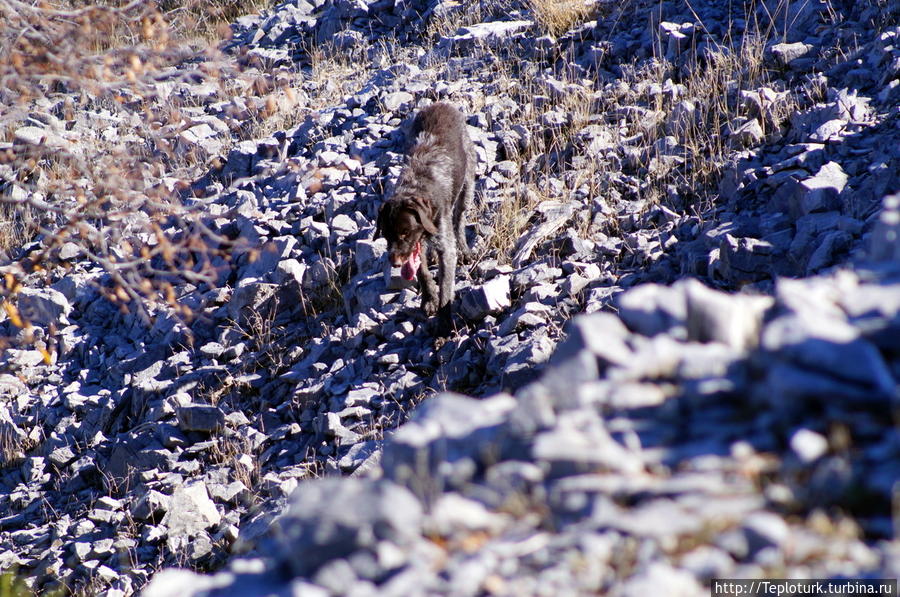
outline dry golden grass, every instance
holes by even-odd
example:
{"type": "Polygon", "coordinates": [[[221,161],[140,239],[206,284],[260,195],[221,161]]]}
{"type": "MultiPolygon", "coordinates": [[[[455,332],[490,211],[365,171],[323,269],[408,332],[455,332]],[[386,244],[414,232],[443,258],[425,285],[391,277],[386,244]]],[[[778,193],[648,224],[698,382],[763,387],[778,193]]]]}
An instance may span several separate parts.
{"type": "Polygon", "coordinates": [[[182,39],[204,41],[213,43],[229,38],[231,34],[230,24],[243,15],[256,13],[271,5],[271,0],[214,0],[210,1],[188,0],[161,0],[160,7],[176,35],[182,39]]]}
{"type": "Polygon", "coordinates": [[[502,198],[499,202],[488,207],[493,213],[492,232],[485,245],[487,250],[502,263],[508,263],[518,242],[531,226],[536,207],[546,199],[533,185],[526,185],[519,182],[514,182],[500,192],[502,198]]]}
{"type": "Polygon", "coordinates": [[[339,50],[331,44],[322,44],[309,47],[308,52],[311,70],[309,80],[318,93],[311,101],[310,109],[316,110],[331,106],[347,94],[356,90],[358,84],[364,80],[367,70],[361,67],[361,63],[356,61],[353,52],[339,50]]]}
{"type": "MultiPolygon", "coordinates": [[[[736,148],[723,132],[739,117],[751,116],[737,94],[738,90],[755,91],[773,85],[769,72],[765,69],[763,61],[767,38],[765,30],[745,34],[736,48],[721,47],[702,60],[692,56],[694,64],[688,75],[679,78],[684,90],[676,96],[664,94],[656,96],[656,104],[652,107],[665,113],[661,124],[652,130],[643,130],[647,148],[657,149],[656,142],[666,135],[674,136],[681,150],[683,165],[671,171],[664,171],[655,179],[658,195],[664,195],[663,186],[670,184],[676,185],[695,197],[706,197],[701,202],[707,206],[712,199],[724,169],[732,158],[736,148]],[[673,118],[675,109],[685,106],[683,102],[691,104],[695,110],[689,117],[673,118]]],[[[780,126],[798,106],[793,96],[786,94],[765,106],[766,115],[758,119],[767,138],[778,134],[780,126]]],[[[635,72],[627,83],[633,88],[654,84],[663,86],[673,78],[678,81],[677,74],[670,64],[659,59],[653,67],[635,72]]],[[[640,132],[634,128],[628,134],[640,132]]]]}
{"type": "Polygon", "coordinates": [[[428,37],[435,40],[452,34],[462,27],[469,26],[483,21],[485,16],[482,2],[472,2],[466,3],[460,1],[453,3],[444,3],[442,10],[431,15],[428,22],[426,33],[428,37]]]}
{"type": "Polygon", "coordinates": [[[21,207],[5,204],[0,204],[0,253],[8,255],[13,251],[17,249],[33,238],[37,231],[38,227],[33,211],[29,206],[21,207]]]}
{"type": "Polygon", "coordinates": [[[541,28],[548,33],[554,36],[559,36],[579,25],[591,19],[597,10],[593,3],[585,0],[528,0],[528,4],[541,28]]]}
{"type": "MultiPolygon", "coordinates": [[[[725,37],[739,40],[734,47],[721,47],[703,57],[688,55],[690,68],[678,67],[659,57],[642,63],[641,68],[622,64],[624,75],[619,84],[600,86],[595,80],[580,80],[566,69],[549,70],[503,58],[501,49],[482,46],[475,50],[491,64],[493,94],[507,94],[521,109],[508,115],[504,126],[532,132],[524,145],[507,158],[516,162],[520,176],[497,191],[506,195],[503,201],[484,206],[482,210],[498,209],[481,217],[493,221],[493,231],[485,246],[500,261],[509,258],[523,234],[534,224],[529,216],[540,201],[607,196],[609,176],[621,176],[617,169],[607,175],[604,170],[616,165],[600,155],[593,155],[578,136],[588,124],[599,124],[609,135],[617,156],[623,158],[623,139],[627,139],[632,162],[639,170],[640,184],[633,199],[643,200],[648,208],[677,193],[688,212],[702,211],[714,201],[722,174],[736,150],[724,132],[737,118],[751,116],[737,91],[754,91],[773,84],[763,62],[765,46],[773,32],[759,26],[742,36],[725,37]],[[651,86],[660,89],[678,85],[678,93],[648,93],[651,86]],[[683,119],[675,116],[685,109],[684,101],[693,106],[693,112],[683,119]],[[664,147],[674,136],[676,143],[674,153],[664,147]],[[542,81],[548,75],[557,82],[550,86],[542,81]]],[[[533,0],[532,9],[544,29],[559,34],[591,16],[583,2],[556,2],[533,0]]],[[[765,136],[777,135],[780,126],[797,105],[788,94],[782,94],[767,105],[763,125],[765,136]]],[[[474,113],[490,108],[476,98],[467,102],[474,113]]],[[[588,235],[594,223],[586,220],[579,223],[579,232],[588,235]]]]}
{"type": "MultiPolygon", "coordinates": [[[[499,93],[507,94],[519,108],[507,116],[506,128],[526,131],[527,135],[522,146],[506,157],[516,163],[518,174],[496,191],[504,197],[496,203],[482,203],[480,218],[490,221],[492,232],[483,245],[487,254],[503,263],[510,262],[521,237],[534,225],[534,215],[536,206],[545,200],[567,200],[576,189],[597,179],[598,159],[584,159],[575,177],[564,177],[564,186],[560,189],[549,183],[561,178],[562,170],[572,166],[566,156],[577,143],[576,137],[598,111],[598,103],[589,81],[581,81],[567,71],[554,73],[555,84],[567,88],[567,92],[557,92],[549,88],[537,66],[503,59],[490,47],[482,46],[477,50],[491,62],[493,85],[499,93]]],[[[476,99],[467,108],[473,112],[482,111],[488,107],[476,99]]]]}

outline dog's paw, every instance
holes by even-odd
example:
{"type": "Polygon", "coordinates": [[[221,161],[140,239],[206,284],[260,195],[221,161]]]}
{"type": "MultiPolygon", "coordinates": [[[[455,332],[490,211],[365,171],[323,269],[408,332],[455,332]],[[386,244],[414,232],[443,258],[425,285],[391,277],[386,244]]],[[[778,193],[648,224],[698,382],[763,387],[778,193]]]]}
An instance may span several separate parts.
{"type": "Polygon", "coordinates": [[[426,316],[430,317],[436,314],[438,310],[438,302],[436,298],[423,297],[422,300],[421,307],[424,312],[426,316]]]}

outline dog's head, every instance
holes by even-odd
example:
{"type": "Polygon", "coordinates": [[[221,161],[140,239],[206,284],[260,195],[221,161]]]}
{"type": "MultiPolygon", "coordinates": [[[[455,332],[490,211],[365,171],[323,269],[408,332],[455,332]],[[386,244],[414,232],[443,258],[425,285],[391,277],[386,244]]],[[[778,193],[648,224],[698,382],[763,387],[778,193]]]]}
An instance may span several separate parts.
{"type": "Polygon", "coordinates": [[[387,239],[389,258],[393,266],[402,268],[401,273],[405,279],[412,280],[421,262],[421,243],[424,236],[437,234],[437,230],[433,222],[433,211],[429,202],[421,197],[411,199],[391,199],[382,206],[378,216],[374,239],[382,236],[387,239]]]}

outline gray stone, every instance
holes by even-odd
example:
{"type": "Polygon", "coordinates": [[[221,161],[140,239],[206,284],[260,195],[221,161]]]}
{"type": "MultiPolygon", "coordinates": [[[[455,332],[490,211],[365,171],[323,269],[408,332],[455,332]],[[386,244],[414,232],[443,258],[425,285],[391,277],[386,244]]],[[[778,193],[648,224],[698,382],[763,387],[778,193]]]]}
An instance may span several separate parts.
{"type": "Polygon", "coordinates": [[[790,537],[790,528],[780,516],[769,512],[756,512],[745,518],[741,526],[747,541],[751,556],[752,555],[767,547],[781,548],[790,537]]]}
{"type": "Polygon", "coordinates": [[[358,232],[359,228],[356,222],[349,216],[345,214],[337,214],[332,219],[330,225],[331,233],[336,241],[345,237],[350,236],[358,232]]]}
{"type": "Polygon", "coordinates": [[[338,440],[339,445],[354,444],[359,441],[360,436],[351,430],[342,423],[338,413],[330,412],[321,414],[317,421],[316,425],[318,432],[338,440]]]}
{"type": "Polygon", "coordinates": [[[819,240],[818,245],[809,257],[806,266],[806,274],[810,275],[822,269],[833,265],[838,257],[849,249],[853,240],[853,236],[848,232],[841,230],[834,230],[826,233],[821,236],[819,240]]]}
{"type": "Polygon", "coordinates": [[[216,138],[218,134],[216,130],[207,123],[200,123],[178,133],[176,147],[180,151],[187,151],[192,149],[203,151],[205,155],[212,155],[220,151],[224,144],[216,138]]]}
{"type": "Polygon", "coordinates": [[[358,272],[363,273],[368,272],[374,268],[376,264],[386,252],[386,241],[383,239],[372,240],[362,239],[356,241],[355,247],[356,251],[354,257],[358,272]]]}
{"type": "Polygon", "coordinates": [[[297,288],[302,287],[307,268],[305,264],[299,262],[297,259],[290,258],[279,261],[271,277],[275,283],[281,285],[291,285],[297,288]]]}
{"type": "Polygon", "coordinates": [[[256,251],[247,252],[252,260],[241,272],[241,278],[261,278],[267,275],[271,275],[281,261],[289,257],[292,253],[297,245],[297,240],[292,236],[286,236],[282,237],[278,237],[266,243],[256,251]]]}
{"type": "Polygon", "coordinates": [[[51,324],[58,326],[64,326],[69,324],[68,317],[72,310],[72,305],[61,292],[52,288],[33,289],[25,287],[20,289],[17,293],[17,306],[22,319],[34,325],[45,327],[51,324]]]}
{"type": "Polygon", "coordinates": [[[443,537],[452,537],[462,533],[485,531],[495,535],[509,522],[506,517],[489,512],[481,503],[467,499],[453,493],[449,493],[440,497],[432,507],[426,526],[432,531],[443,537]]]}
{"type": "Polygon", "coordinates": [[[56,149],[67,149],[75,146],[75,144],[68,141],[59,135],[49,130],[34,126],[23,126],[15,130],[14,135],[15,142],[20,143],[34,145],[56,149]]]}
{"type": "Polygon", "coordinates": [[[460,28],[457,34],[441,40],[441,44],[449,43],[453,48],[464,49],[472,48],[478,40],[490,43],[496,43],[533,27],[533,21],[519,20],[517,21],[500,21],[481,23],[460,28]]]}
{"type": "Polygon", "coordinates": [[[721,272],[730,282],[739,283],[753,282],[767,278],[771,275],[770,269],[776,252],[774,246],[766,240],[748,237],[736,238],[729,234],[726,234],[720,245],[719,251],[721,272]]]}
{"type": "Polygon", "coordinates": [[[394,112],[402,109],[407,110],[411,107],[414,100],[414,96],[408,92],[402,91],[399,91],[385,95],[382,100],[385,110],[390,112],[394,112]]]}
{"type": "Polygon", "coordinates": [[[760,122],[754,118],[746,121],[736,126],[730,131],[729,136],[733,144],[738,147],[745,147],[757,145],[764,139],[765,135],[760,122]]]}
{"type": "Polygon", "coordinates": [[[395,484],[385,481],[331,478],[303,484],[291,495],[288,507],[275,523],[275,537],[280,549],[275,555],[296,575],[309,576],[331,561],[367,553],[375,558],[375,566],[385,572],[400,566],[404,561],[384,561],[379,556],[382,549],[392,546],[407,548],[419,541],[422,525],[422,507],[411,492],[395,484]]]}
{"type": "Polygon", "coordinates": [[[513,266],[517,268],[522,267],[527,261],[535,247],[541,242],[553,234],[571,218],[575,210],[574,202],[552,201],[547,200],[540,203],[536,209],[543,217],[544,221],[539,225],[531,229],[519,239],[512,262],[513,266]]]}
{"type": "Polygon", "coordinates": [[[800,182],[796,189],[796,193],[791,204],[791,211],[797,217],[812,213],[840,209],[840,195],[847,183],[848,178],[839,164],[835,162],[828,162],[822,166],[815,175],[800,182]]]}
{"type": "Polygon", "coordinates": [[[615,301],[619,316],[628,328],[646,336],[652,336],[663,332],[672,333],[679,337],[686,335],[685,325],[687,316],[686,300],[682,289],[668,287],[656,284],[642,284],[617,296],[615,301]]]}
{"type": "Polygon", "coordinates": [[[229,317],[241,325],[245,325],[255,317],[271,315],[271,311],[275,308],[273,298],[279,289],[278,285],[249,280],[240,284],[233,292],[227,307],[229,317]]]}
{"type": "Polygon", "coordinates": [[[201,482],[195,482],[176,488],[172,495],[168,509],[162,522],[168,529],[169,537],[192,537],[198,535],[207,529],[216,525],[221,521],[221,516],[209,496],[205,484],[201,482]]]}
{"type": "Polygon", "coordinates": [[[108,460],[105,464],[103,469],[105,473],[116,479],[126,479],[136,471],[149,470],[154,468],[169,471],[177,460],[177,456],[170,450],[166,449],[155,439],[156,433],[149,432],[135,437],[121,438],[113,446],[108,460]]]}
{"type": "MultiPolygon", "coordinates": [[[[225,574],[213,576],[209,576],[178,568],[166,568],[153,575],[151,582],[140,594],[144,597],[186,597],[208,593],[231,585],[234,580],[233,574],[225,574]]],[[[251,593],[243,593],[249,596],[251,593]]]]}
{"type": "Polygon", "coordinates": [[[58,255],[61,260],[68,261],[76,259],[80,255],[82,254],[82,249],[75,242],[66,242],[60,247],[58,255]]]}
{"type": "Polygon", "coordinates": [[[663,21],[659,24],[658,29],[660,40],[665,42],[666,46],[665,56],[668,61],[676,61],[690,45],[696,26],[692,23],[676,23],[663,21]]]}
{"type": "Polygon", "coordinates": [[[754,347],[758,341],[764,314],[774,303],[773,298],[761,296],[757,297],[745,295],[732,296],[709,288],[695,280],[689,280],[686,284],[688,338],[693,341],[706,342],[714,341],[723,343],[738,350],[744,350],[754,347]]]}
{"type": "Polygon", "coordinates": [[[842,216],[836,211],[829,211],[825,212],[813,213],[801,217],[796,220],[796,233],[789,246],[789,250],[792,256],[798,261],[808,260],[809,256],[815,249],[815,241],[825,233],[836,230],[840,224],[842,216]]]}
{"type": "Polygon", "coordinates": [[[342,471],[347,472],[354,471],[359,472],[359,468],[371,460],[376,461],[380,461],[380,451],[381,443],[374,440],[370,440],[355,443],[351,446],[347,453],[340,458],[338,465],[342,471]]]}
{"type": "Polygon", "coordinates": [[[683,570],[679,570],[664,562],[654,562],[645,569],[639,570],[634,574],[615,586],[609,595],[616,597],[637,597],[645,595],[668,595],[674,597],[693,597],[704,593],[703,588],[691,574],[683,570]]]}
{"type": "MultiPolygon", "coordinates": [[[[859,331],[841,320],[805,317],[799,314],[782,316],[766,326],[762,338],[762,345],[766,350],[777,353],[778,357],[825,378],[830,378],[840,383],[859,386],[869,392],[870,400],[887,400],[895,391],[895,382],[882,356],[876,348],[860,337],[859,331]]],[[[770,370],[770,379],[775,380],[775,372],[770,370]]]]}
{"type": "Polygon", "coordinates": [[[575,318],[567,325],[567,335],[564,341],[560,343],[551,360],[551,364],[558,364],[574,356],[582,350],[586,350],[596,357],[603,366],[626,366],[633,357],[633,351],[626,341],[629,333],[619,318],[609,313],[600,312],[575,318]]]}
{"type": "Polygon", "coordinates": [[[461,305],[461,310],[464,316],[471,320],[477,320],[507,308],[511,305],[510,300],[510,276],[500,275],[479,286],[473,287],[463,294],[461,305]]]}
{"type": "Polygon", "coordinates": [[[503,387],[513,390],[536,378],[540,370],[550,357],[555,346],[553,342],[547,338],[546,333],[536,333],[526,342],[522,342],[512,348],[505,358],[501,380],[503,387]]]}
{"type": "Polygon", "coordinates": [[[5,349],[4,354],[7,365],[13,370],[17,369],[30,368],[43,364],[45,362],[45,358],[42,353],[36,350],[10,349],[5,349]]]}
{"type": "Polygon", "coordinates": [[[821,371],[786,362],[776,362],[768,368],[763,395],[774,407],[791,412],[803,404],[795,399],[804,399],[814,401],[821,401],[826,398],[829,403],[858,403],[862,404],[884,402],[886,396],[875,393],[869,387],[849,382],[821,371]]]}
{"type": "Polygon", "coordinates": [[[870,98],[859,96],[857,90],[850,90],[845,88],[836,91],[830,88],[828,94],[829,100],[833,102],[832,109],[838,118],[855,123],[860,123],[868,121],[871,117],[870,98]]]}
{"type": "Polygon", "coordinates": [[[832,141],[837,141],[845,132],[847,127],[847,123],[844,119],[835,118],[821,123],[808,138],[813,141],[825,142],[832,141]]]}
{"type": "Polygon", "coordinates": [[[414,490],[425,490],[444,477],[462,475],[462,481],[474,471],[475,464],[486,458],[494,459],[503,442],[503,426],[509,413],[516,407],[516,400],[511,396],[504,394],[478,400],[451,393],[441,393],[420,404],[411,420],[397,430],[385,446],[382,464],[385,476],[414,490]]]}
{"type": "Polygon", "coordinates": [[[742,90],[740,94],[742,105],[747,111],[752,116],[759,119],[766,124],[766,128],[770,130],[775,130],[780,123],[777,113],[784,103],[788,101],[790,96],[789,92],[777,92],[766,86],[755,91],[742,90]]]}
{"type": "Polygon", "coordinates": [[[135,501],[131,507],[131,512],[134,517],[140,520],[146,520],[154,516],[165,513],[170,508],[171,497],[154,490],[147,490],[135,501]]]}
{"type": "Polygon", "coordinates": [[[225,351],[225,347],[221,344],[217,342],[209,342],[200,347],[200,353],[204,356],[210,358],[215,358],[220,356],[225,351]]]}
{"type": "Polygon", "coordinates": [[[771,54],[779,65],[784,66],[790,66],[792,62],[807,55],[810,51],[814,49],[812,45],[800,42],[794,43],[779,43],[774,45],[769,48],[771,54]]]}
{"type": "Polygon", "coordinates": [[[225,423],[225,414],[220,408],[210,405],[192,404],[187,406],[183,406],[176,409],[179,427],[185,431],[199,431],[209,433],[217,432],[223,428],[225,423]]]}
{"type": "Polygon", "coordinates": [[[583,412],[574,411],[561,414],[555,427],[551,430],[540,433],[535,437],[531,455],[536,461],[549,463],[556,475],[569,475],[594,470],[616,471],[628,474],[637,473],[643,469],[643,464],[637,455],[629,452],[612,438],[596,416],[587,416],[583,412]]]}

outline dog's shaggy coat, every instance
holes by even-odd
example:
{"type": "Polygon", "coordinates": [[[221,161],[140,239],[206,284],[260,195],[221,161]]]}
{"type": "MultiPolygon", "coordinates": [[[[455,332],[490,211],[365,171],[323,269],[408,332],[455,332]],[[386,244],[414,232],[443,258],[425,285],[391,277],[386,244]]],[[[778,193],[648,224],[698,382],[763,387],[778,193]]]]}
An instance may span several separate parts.
{"type": "Polygon", "coordinates": [[[422,308],[429,316],[439,312],[442,327],[449,327],[458,255],[468,256],[469,252],[466,242],[464,212],[472,206],[474,190],[475,151],[462,114],[452,105],[442,102],[430,105],[419,112],[412,125],[407,163],[401,173],[392,197],[382,207],[378,216],[375,237],[382,235],[387,239],[390,259],[393,265],[400,266],[403,277],[411,281],[418,273],[422,297],[422,308]],[[431,250],[437,251],[439,289],[428,268],[428,257],[431,250]]]}

